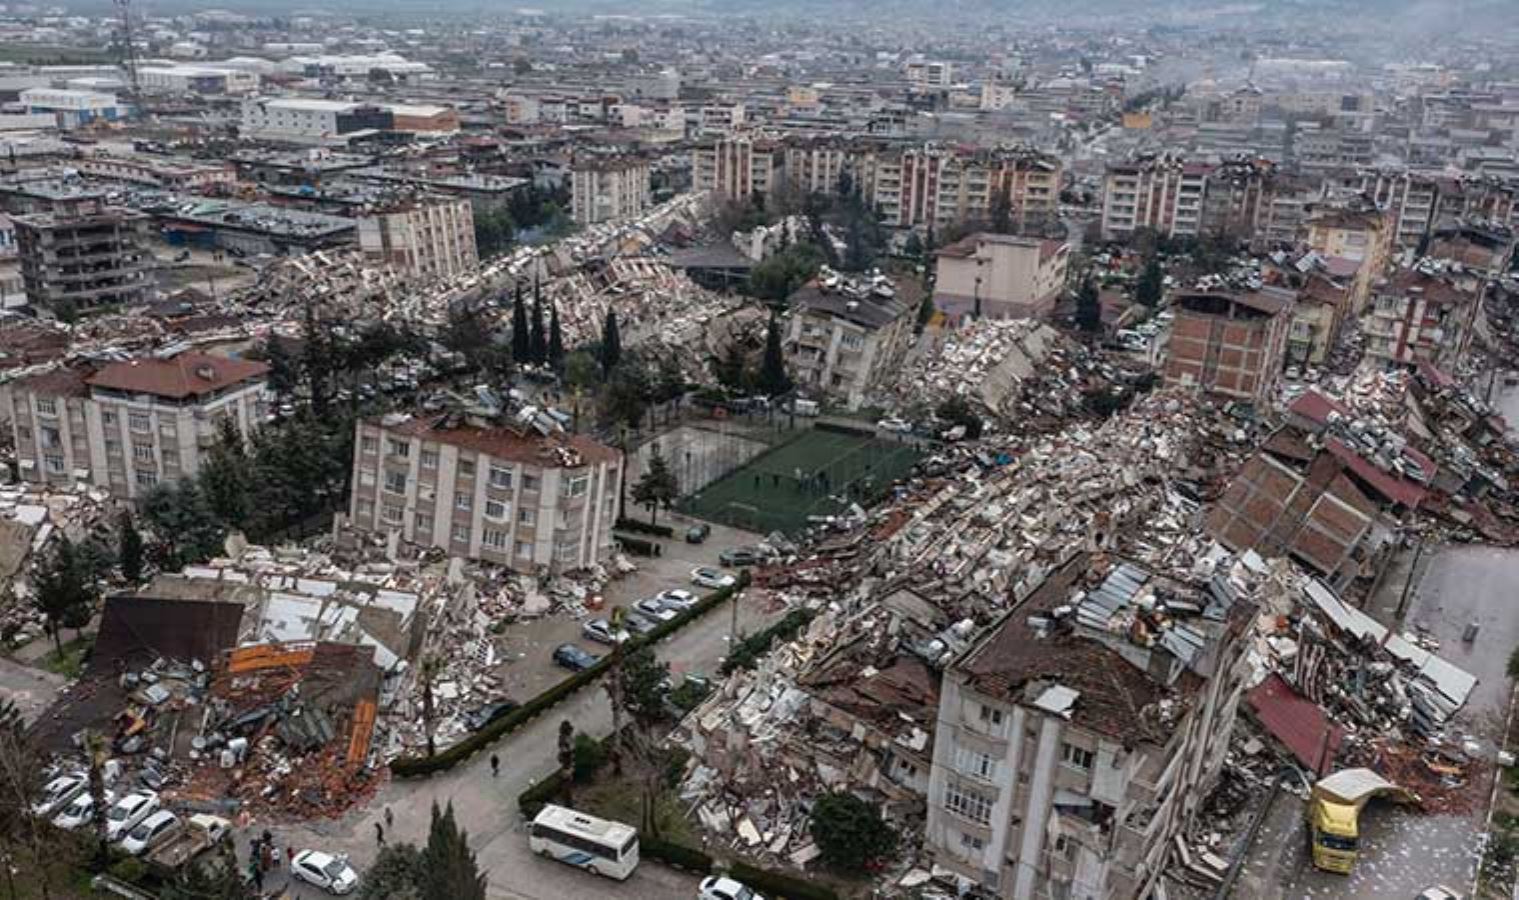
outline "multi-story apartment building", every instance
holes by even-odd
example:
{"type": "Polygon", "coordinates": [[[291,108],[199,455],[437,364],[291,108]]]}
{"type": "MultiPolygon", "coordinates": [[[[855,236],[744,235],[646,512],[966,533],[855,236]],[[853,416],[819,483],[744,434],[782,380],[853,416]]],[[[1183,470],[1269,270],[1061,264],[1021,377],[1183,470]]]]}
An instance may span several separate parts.
{"type": "Polygon", "coordinates": [[[1404,268],[1374,287],[1372,304],[1363,324],[1366,357],[1386,367],[1413,366],[1427,361],[1443,371],[1455,371],[1472,338],[1475,320],[1487,282],[1485,278],[1469,273],[1443,272],[1429,268],[1404,268]]]}
{"type": "Polygon", "coordinates": [[[651,206],[650,166],[647,160],[629,157],[614,159],[590,159],[577,161],[571,170],[573,219],[582,226],[637,216],[651,206]]]}
{"type": "Polygon", "coordinates": [[[1390,210],[1359,207],[1341,207],[1314,211],[1306,224],[1308,247],[1322,256],[1350,260],[1360,264],[1353,284],[1351,313],[1359,315],[1364,309],[1373,285],[1382,275],[1392,258],[1393,244],[1392,214],[1390,210]]]}
{"type": "Polygon", "coordinates": [[[902,228],[933,225],[937,230],[961,222],[991,222],[999,193],[1006,198],[1013,230],[1022,233],[1058,221],[1059,194],[1063,170],[1059,159],[1018,147],[964,152],[935,144],[898,150],[883,150],[866,155],[860,167],[865,196],[871,198],[885,225],[902,228]]]}
{"type": "Polygon", "coordinates": [[[1203,203],[1208,181],[1208,167],[1169,156],[1150,156],[1133,161],[1110,166],[1106,175],[1101,224],[1103,240],[1123,240],[1144,229],[1169,237],[1197,237],[1203,230],[1203,203]]]}
{"type": "Polygon", "coordinates": [[[710,191],[716,199],[728,201],[748,201],[753,195],[767,196],[780,182],[784,155],[778,143],[772,140],[744,135],[720,139],[709,144],[699,145],[693,150],[692,166],[693,190],[710,191]]]}
{"type": "Polygon", "coordinates": [[[422,197],[407,199],[359,218],[358,226],[359,244],[367,260],[377,265],[387,265],[396,270],[428,277],[445,278],[473,272],[479,265],[474,226],[473,208],[470,200],[444,197],[422,197]]]}
{"type": "Polygon", "coordinates": [[[801,287],[788,299],[792,312],[782,343],[799,389],[842,399],[853,410],[865,404],[870,391],[900,366],[911,343],[918,301],[913,280],[894,285],[887,278],[858,279],[826,274],[801,287]]]}
{"type": "Polygon", "coordinates": [[[398,533],[402,538],[459,556],[507,565],[519,571],[556,573],[586,568],[609,558],[614,548],[612,537],[623,470],[621,453],[583,436],[563,434],[552,425],[454,413],[430,416],[393,415],[357,423],[350,515],[354,526],[364,531],[398,533]]]}
{"type": "Polygon", "coordinates": [[[939,250],[936,256],[934,306],[955,320],[970,314],[999,319],[1043,316],[1051,312],[1065,284],[1070,248],[1060,241],[978,232],[939,250]]]}
{"type": "Polygon", "coordinates": [[[134,303],[145,298],[150,288],[149,267],[151,256],[145,249],[151,220],[147,215],[130,209],[105,205],[96,195],[82,195],[71,199],[61,199],[54,203],[51,211],[13,217],[25,291],[31,305],[58,311],[134,303]]]}
{"type": "Polygon", "coordinates": [[[804,196],[812,194],[834,195],[839,194],[842,176],[853,168],[851,155],[846,144],[840,140],[826,139],[787,140],[784,144],[783,174],[787,184],[804,196]]]}
{"type": "Polygon", "coordinates": [[[905,79],[911,84],[927,88],[947,88],[953,85],[953,64],[946,61],[913,61],[907,63],[904,68],[905,79]]]}
{"type": "Polygon", "coordinates": [[[1090,564],[1083,553],[1053,572],[1018,609],[1005,616],[948,666],[941,685],[928,797],[925,847],[935,861],[1000,898],[1114,900],[1153,896],[1174,839],[1189,825],[1221,769],[1248,670],[1243,635],[1254,606],[1221,577],[1209,583],[1183,583],[1123,562],[1112,564],[1092,591],[1077,589],[1090,564]],[[1184,597],[1209,613],[1203,616],[1157,616],[1162,597],[1184,597]]]}
{"type": "Polygon", "coordinates": [[[1165,384],[1199,389],[1210,394],[1263,404],[1272,395],[1283,367],[1295,295],[1289,290],[1267,287],[1259,291],[1233,293],[1211,292],[1180,293],[1172,298],[1171,307],[1175,314],[1166,346],[1163,374],[1165,384]]]}
{"type": "Polygon", "coordinates": [[[145,156],[123,157],[100,153],[79,159],[74,163],[80,173],[99,179],[127,182],[177,190],[200,190],[219,187],[231,187],[237,180],[236,166],[229,162],[208,162],[145,156]]]}
{"type": "Polygon", "coordinates": [[[89,483],[126,499],[141,496],[156,486],[197,474],[204,454],[216,439],[220,421],[230,419],[246,435],[266,418],[267,364],[187,351],[168,359],[147,358],[109,364],[97,370],[63,367],[9,382],[0,392],[0,409],[10,421],[23,480],[49,484],[89,483]]]}

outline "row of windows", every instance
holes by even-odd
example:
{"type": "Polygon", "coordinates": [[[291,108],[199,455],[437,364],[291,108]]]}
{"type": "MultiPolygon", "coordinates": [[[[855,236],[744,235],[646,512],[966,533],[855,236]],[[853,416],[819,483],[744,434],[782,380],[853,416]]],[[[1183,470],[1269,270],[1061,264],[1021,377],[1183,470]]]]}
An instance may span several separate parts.
{"type": "MultiPolygon", "coordinates": [[[[532,558],[532,541],[510,542],[508,532],[497,529],[485,528],[482,532],[482,546],[502,552],[507,552],[509,546],[518,558],[532,558]]],[[[404,522],[404,509],[399,504],[381,504],[380,515],[382,523],[399,528],[404,522]]],[[[434,516],[418,512],[414,521],[417,540],[426,540],[430,538],[434,527],[434,516]]],[[[451,527],[450,537],[454,543],[469,544],[473,533],[471,526],[467,523],[454,523],[451,527]]],[[[361,499],[357,502],[356,514],[359,519],[366,520],[374,514],[374,503],[369,500],[361,499]]],[[[578,551],[574,543],[557,545],[555,552],[559,559],[573,559],[578,551]]]]}

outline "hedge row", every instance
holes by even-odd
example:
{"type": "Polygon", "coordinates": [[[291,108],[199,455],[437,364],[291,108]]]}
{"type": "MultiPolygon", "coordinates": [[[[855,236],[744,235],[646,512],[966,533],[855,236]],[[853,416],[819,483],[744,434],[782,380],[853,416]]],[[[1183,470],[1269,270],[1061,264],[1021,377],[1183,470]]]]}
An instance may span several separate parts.
{"type": "Polygon", "coordinates": [[[713,871],[714,861],[711,856],[704,852],[684,845],[655,838],[640,836],[640,851],[642,856],[657,860],[673,867],[700,875],[708,875],[713,871]]]}
{"type": "Polygon", "coordinates": [[[658,537],[671,538],[675,535],[673,527],[648,523],[637,519],[620,518],[614,524],[614,529],[620,531],[627,531],[652,535],[658,537]]]}
{"type": "Polygon", "coordinates": [[[738,669],[752,669],[773,644],[793,638],[805,628],[817,614],[813,611],[803,607],[789,613],[776,623],[744,639],[735,646],[719,668],[719,674],[726,675],[738,669]]]}
{"type": "MultiPolygon", "coordinates": [[[[499,740],[602,676],[611,665],[612,659],[609,653],[585,670],[574,674],[524,703],[517,709],[434,756],[400,757],[389,765],[394,776],[402,778],[423,776],[449,769],[499,740]]],[[[662,623],[646,635],[629,640],[625,646],[630,651],[656,643],[728,600],[748,584],[748,572],[741,572],[736,585],[713,592],[673,619],[662,623]]]]}
{"type": "Polygon", "coordinates": [[[657,555],[658,545],[652,541],[617,534],[613,539],[628,553],[639,556],[650,557],[657,555]]]}
{"type": "Polygon", "coordinates": [[[556,769],[552,774],[542,779],[518,796],[519,811],[525,820],[530,820],[536,817],[543,807],[559,797],[568,778],[562,769],[556,769]]]}
{"type": "Polygon", "coordinates": [[[735,862],[728,871],[728,875],[768,898],[779,900],[837,900],[837,894],[833,889],[786,873],[757,868],[742,862],[735,862]]]}

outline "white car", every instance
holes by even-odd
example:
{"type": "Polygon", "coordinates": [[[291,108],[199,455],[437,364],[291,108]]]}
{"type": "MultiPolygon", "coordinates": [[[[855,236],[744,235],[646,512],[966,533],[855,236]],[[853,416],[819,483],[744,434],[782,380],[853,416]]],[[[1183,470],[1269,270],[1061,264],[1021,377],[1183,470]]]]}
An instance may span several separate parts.
{"type": "Polygon", "coordinates": [[[912,430],[912,424],[900,418],[893,417],[880,420],[876,423],[879,430],[898,433],[910,433],[912,430]]]}
{"type": "Polygon", "coordinates": [[[129,832],[150,815],[159,810],[160,804],[157,795],[151,792],[139,791],[127,795],[111,806],[107,813],[107,841],[116,841],[129,832]]]}
{"type": "Polygon", "coordinates": [[[692,570],[691,575],[692,583],[700,587],[718,589],[730,587],[736,584],[736,578],[718,569],[707,567],[700,567],[692,570]]]}
{"type": "Polygon", "coordinates": [[[127,833],[120,843],[120,849],[129,855],[140,856],[170,837],[182,827],[182,822],[172,811],[161,809],[147,817],[127,833]]]}
{"type": "Polygon", "coordinates": [[[674,620],[679,614],[677,610],[667,607],[657,598],[647,598],[636,601],[633,605],[634,610],[646,617],[662,622],[674,620]]]}
{"type": "MultiPolygon", "coordinates": [[[[73,830],[90,823],[94,816],[94,798],[88,790],[78,796],[68,805],[54,817],[52,821],[55,826],[65,830],[73,830]]],[[[114,802],[114,794],[108,791],[105,795],[104,799],[108,807],[114,802]]]]}
{"type": "Polygon", "coordinates": [[[1462,900],[1461,895],[1452,889],[1442,885],[1437,885],[1425,889],[1417,896],[1416,900],[1462,900]]]}
{"type": "Polygon", "coordinates": [[[353,891],[358,885],[358,875],[349,865],[346,857],[309,849],[298,852],[292,859],[291,876],[335,895],[344,895],[353,891]]]}
{"type": "Polygon", "coordinates": [[[698,900],[764,900],[764,898],[742,883],[730,878],[719,876],[712,876],[703,880],[699,887],[698,900]]]}
{"type": "Polygon", "coordinates": [[[88,783],[86,776],[79,774],[57,776],[44,787],[43,795],[32,808],[32,813],[40,818],[52,816],[69,804],[78,796],[86,791],[88,783]]]}
{"type": "Polygon", "coordinates": [[[582,635],[589,639],[604,644],[619,644],[626,641],[630,638],[629,632],[624,629],[614,629],[609,620],[599,618],[585,622],[582,627],[582,635]]]}
{"type": "Polygon", "coordinates": [[[664,607],[678,611],[683,611],[695,606],[700,599],[692,592],[681,589],[670,589],[662,592],[654,598],[664,607]]]}

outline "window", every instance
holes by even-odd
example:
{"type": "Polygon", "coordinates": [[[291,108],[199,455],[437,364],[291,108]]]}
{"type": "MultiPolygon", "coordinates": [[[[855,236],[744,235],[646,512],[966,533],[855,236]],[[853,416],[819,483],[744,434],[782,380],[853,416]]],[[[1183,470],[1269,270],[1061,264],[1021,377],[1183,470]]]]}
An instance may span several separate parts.
{"type": "Polygon", "coordinates": [[[137,485],[142,488],[152,488],[156,486],[158,482],[158,477],[156,472],[144,470],[136,470],[135,477],[137,485]]]}
{"type": "Polygon", "coordinates": [[[515,545],[515,550],[516,556],[526,558],[531,556],[531,543],[523,541],[518,541],[515,545]]]}
{"type": "Polygon", "coordinates": [[[433,519],[431,515],[419,513],[415,517],[415,529],[418,534],[430,534],[433,527],[433,519]]]}
{"type": "Polygon", "coordinates": [[[470,539],[470,526],[466,524],[456,524],[452,526],[451,535],[453,541],[461,543],[468,543],[470,539]]]}
{"type": "Polygon", "coordinates": [[[105,442],[105,447],[106,453],[110,456],[120,456],[122,452],[122,446],[120,441],[107,439],[105,442]]]}
{"type": "Polygon", "coordinates": [[[518,522],[523,525],[532,526],[536,524],[536,510],[530,509],[523,509],[519,511],[518,522]]]}
{"type": "Polygon", "coordinates": [[[490,519],[499,520],[505,520],[508,516],[510,507],[508,503],[502,501],[487,499],[485,509],[485,516],[490,519]]]}
{"type": "Polygon", "coordinates": [[[497,550],[504,551],[508,545],[508,537],[507,532],[495,529],[485,528],[482,534],[482,546],[488,547],[497,550]]]}
{"type": "Polygon", "coordinates": [[[164,449],[161,453],[161,457],[162,461],[165,466],[178,466],[179,460],[177,451],[170,449],[164,449]]]}
{"type": "Polygon", "coordinates": [[[841,337],[840,344],[843,348],[853,350],[861,348],[864,342],[862,335],[845,333],[841,337]]]}
{"type": "Polygon", "coordinates": [[[532,475],[524,474],[522,478],[522,487],[524,491],[534,491],[539,490],[540,478],[532,475]]]}
{"type": "Polygon", "coordinates": [[[1062,761],[1064,765],[1083,770],[1090,770],[1094,760],[1094,755],[1093,751],[1067,743],[1062,743],[1062,761]]]}
{"type": "Polygon", "coordinates": [[[378,452],[378,441],[375,437],[369,436],[363,436],[360,443],[362,453],[371,454],[378,452]]]}
{"type": "Polygon", "coordinates": [[[472,495],[466,492],[458,492],[455,496],[455,507],[460,510],[467,511],[472,509],[472,495]]]}
{"type": "Polygon", "coordinates": [[[1066,834],[1061,834],[1057,836],[1054,845],[1054,853],[1067,861],[1071,860],[1075,857],[1076,842],[1072,841],[1066,834]]]}
{"type": "Polygon", "coordinates": [[[129,427],[135,431],[147,431],[151,429],[151,418],[147,413],[137,412],[131,412],[129,415],[129,427]]]}
{"type": "Polygon", "coordinates": [[[427,469],[436,469],[438,465],[439,455],[437,451],[427,450],[423,450],[420,455],[420,463],[422,468],[427,469]]]}
{"type": "Polygon", "coordinates": [[[565,483],[565,496],[570,497],[579,497],[585,495],[588,489],[590,478],[589,476],[581,476],[569,479],[565,483]]]}
{"type": "Polygon", "coordinates": [[[984,850],[985,846],[985,840],[979,836],[963,832],[960,835],[962,849],[973,852],[980,852],[984,850]]]}
{"type": "Polygon", "coordinates": [[[1001,726],[1003,722],[1003,711],[983,705],[981,705],[979,711],[979,717],[983,723],[994,726],[1001,726]]]}
{"type": "Polygon", "coordinates": [[[39,414],[44,415],[53,416],[57,414],[56,403],[53,398],[36,397],[36,409],[39,414]]]}
{"type": "Polygon", "coordinates": [[[382,520],[388,524],[398,525],[402,522],[404,514],[403,508],[399,505],[393,504],[384,504],[382,508],[382,520]]]}
{"type": "Polygon", "coordinates": [[[372,501],[360,499],[356,505],[356,516],[363,519],[369,519],[373,513],[373,505],[372,501]]]}
{"type": "Polygon", "coordinates": [[[55,454],[49,454],[44,457],[45,468],[49,474],[63,474],[66,469],[64,456],[55,454]]]}
{"type": "Polygon", "coordinates": [[[407,479],[406,473],[395,471],[387,471],[385,477],[385,490],[397,494],[402,494],[406,493],[407,479]]]}
{"type": "Polygon", "coordinates": [[[410,450],[410,443],[393,439],[388,440],[388,454],[403,458],[409,458],[410,450]]]}
{"type": "Polygon", "coordinates": [[[563,563],[572,563],[578,558],[578,545],[571,541],[565,541],[556,544],[554,553],[556,561],[563,563]]]}
{"type": "Polygon", "coordinates": [[[491,486],[496,488],[509,489],[512,487],[512,480],[513,474],[510,469],[491,465],[489,472],[489,481],[491,486]]]}
{"type": "Polygon", "coordinates": [[[57,428],[46,426],[42,426],[40,430],[41,443],[44,448],[62,448],[61,431],[57,428]]]}
{"type": "Polygon", "coordinates": [[[155,458],[152,444],[133,443],[133,456],[135,461],[152,463],[155,458]]]}
{"type": "Polygon", "coordinates": [[[115,426],[117,423],[117,416],[114,411],[106,410],[101,413],[102,424],[106,426],[115,426]]]}
{"type": "Polygon", "coordinates": [[[986,797],[953,784],[946,786],[945,805],[946,810],[981,825],[990,825],[992,801],[986,797]]]}
{"type": "Polygon", "coordinates": [[[992,756],[981,752],[962,747],[958,749],[959,758],[957,768],[961,771],[969,774],[983,781],[995,781],[998,760],[992,756]]]}
{"type": "Polygon", "coordinates": [[[462,459],[458,463],[458,473],[460,476],[473,477],[475,473],[476,469],[474,461],[462,459]]]}

